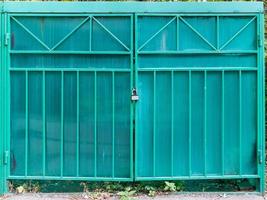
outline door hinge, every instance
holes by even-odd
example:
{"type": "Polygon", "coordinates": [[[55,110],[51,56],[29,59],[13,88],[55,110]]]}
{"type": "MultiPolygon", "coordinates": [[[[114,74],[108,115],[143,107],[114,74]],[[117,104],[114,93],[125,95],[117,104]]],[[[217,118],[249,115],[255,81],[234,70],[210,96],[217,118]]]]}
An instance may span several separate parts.
{"type": "Polygon", "coordinates": [[[5,33],[5,45],[7,46],[9,43],[10,37],[10,33],[5,33]]]}
{"type": "Polygon", "coordinates": [[[131,100],[134,101],[138,101],[139,100],[139,96],[138,96],[136,88],[134,88],[132,89],[131,100]]]}
{"type": "Polygon", "coordinates": [[[263,46],[263,41],[260,36],[259,34],[258,37],[258,45],[259,47],[263,46]]]}
{"type": "Polygon", "coordinates": [[[4,165],[6,165],[8,164],[8,160],[9,152],[7,151],[4,152],[4,157],[3,159],[4,163],[3,161],[4,165]]]}
{"type": "Polygon", "coordinates": [[[262,164],[263,160],[262,151],[260,150],[258,150],[258,160],[259,164],[262,164]]]}

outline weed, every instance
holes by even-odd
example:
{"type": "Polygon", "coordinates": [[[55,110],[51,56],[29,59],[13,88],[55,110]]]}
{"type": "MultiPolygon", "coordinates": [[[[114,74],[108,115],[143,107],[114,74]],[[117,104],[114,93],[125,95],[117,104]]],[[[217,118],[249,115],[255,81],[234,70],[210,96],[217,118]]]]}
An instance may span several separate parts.
{"type": "Polygon", "coordinates": [[[165,184],[164,191],[171,192],[176,192],[176,187],[175,183],[171,182],[165,181],[165,184]]]}
{"type": "Polygon", "coordinates": [[[117,194],[120,198],[120,200],[130,200],[133,195],[137,193],[136,192],[134,189],[133,191],[131,187],[127,187],[126,186],[125,191],[118,192],[117,194]]]}
{"type": "Polygon", "coordinates": [[[52,181],[9,181],[9,191],[17,193],[34,192],[32,193],[41,192],[45,192],[49,191],[58,192],[67,192],[70,187],[78,192],[83,192],[85,197],[95,200],[101,199],[105,199],[110,196],[117,195],[122,200],[129,200],[132,196],[140,194],[145,194],[151,197],[164,193],[169,192],[181,191],[183,188],[183,182],[175,181],[177,182],[164,182],[160,181],[154,182],[118,182],[81,182],[69,181],[68,183],[64,182],[56,181],[50,182],[52,181]]]}

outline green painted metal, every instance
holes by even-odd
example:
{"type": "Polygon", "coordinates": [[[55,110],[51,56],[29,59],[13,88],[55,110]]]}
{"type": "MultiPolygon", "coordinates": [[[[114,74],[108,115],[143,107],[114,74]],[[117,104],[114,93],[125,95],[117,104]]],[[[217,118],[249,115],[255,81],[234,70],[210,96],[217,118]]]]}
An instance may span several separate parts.
{"type": "MultiPolygon", "coordinates": [[[[5,188],[7,188],[4,186],[5,182],[5,178],[4,167],[5,169],[4,162],[4,156],[1,156],[0,159],[0,192],[1,194],[5,192],[5,188]]],[[[1,129],[0,138],[1,141],[4,141],[4,137],[3,122],[3,112],[1,112],[0,115],[1,115],[0,120],[0,125],[1,129]]],[[[2,111],[3,109],[3,91],[2,87],[1,87],[0,94],[0,107],[2,111]]],[[[4,142],[0,142],[0,155],[4,155],[4,150],[5,150],[4,146],[5,144],[4,142]]],[[[0,70],[0,82],[1,86],[3,85],[3,68],[1,67],[0,70]]],[[[1,28],[0,32],[1,36],[2,39],[3,26],[2,13],[1,12],[0,18],[1,24],[1,28]]],[[[1,65],[2,67],[3,63],[3,51],[1,51],[1,65]]],[[[1,38],[1,40],[1,45],[3,41],[1,38]]],[[[2,50],[2,45],[1,48],[2,50]]]]}
{"type": "Polygon", "coordinates": [[[8,14],[11,38],[9,44],[11,84],[11,144],[10,151],[11,155],[9,179],[43,179],[106,180],[131,181],[133,177],[132,172],[132,133],[131,123],[133,106],[130,100],[132,83],[131,74],[133,61],[131,57],[133,52],[132,43],[133,39],[132,22],[132,14],[123,14],[75,16],[40,16],[18,15],[8,14]],[[119,28],[114,27],[115,23],[119,28]]]}
{"type": "Polygon", "coordinates": [[[264,115],[263,100],[264,76],[263,49],[262,14],[248,15],[219,15],[215,13],[208,15],[203,14],[193,15],[174,14],[154,15],[138,13],[135,19],[136,56],[137,86],[140,98],[136,105],[136,125],[136,165],[135,176],[136,180],[176,180],[224,178],[253,177],[258,181],[257,191],[264,191],[264,148],[264,125],[261,120],[264,115]]]}
{"type": "Polygon", "coordinates": [[[263,12],[262,2],[207,2],[203,3],[185,2],[175,2],[171,3],[167,2],[163,2],[159,3],[155,2],[146,3],[132,2],[82,2],[78,3],[72,2],[64,2],[64,6],[61,2],[35,2],[31,3],[27,2],[20,2],[19,5],[14,2],[8,2],[3,5],[3,10],[7,12],[26,13],[36,13],[36,12],[53,14],[62,13],[117,13],[183,13],[227,13],[227,12],[235,14],[238,13],[254,13],[263,12]]]}
{"type": "MultiPolygon", "coordinates": [[[[0,172],[1,170],[0,177],[1,182],[0,185],[0,192],[3,193],[7,192],[7,184],[6,179],[9,173],[9,150],[8,152],[9,146],[9,134],[10,136],[9,127],[9,118],[10,114],[9,107],[10,109],[9,100],[10,102],[9,93],[9,79],[8,64],[9,60],[7,54],[8,49],[5,45],[5,36],[7,32],[7,25],[6,14],[2,13],[1,14],[1,71],[1,102],[1,123],[1,134],[0,132],[1,138],[0,151],[1,155],[0,162],[1,160],[0,167],[0,172]]],[[[1,8],[2,6],[2,2],[1,4],[1,8]]]]}
{"type": "Polygon", "coordinates": [[[101,2],[71,3],[49,2],[1,2],[1,46],[0,105],[1,112],[0,173],[0,193],[6,192],[6,180],[13,179],[114,181],[226,179],[255,179],[257,183],[257,191],[263,192],[265,187],[264,168],[265,149],[264,124],[264,51],[263,4],[258,2],[206,3],[173,3],[101,2]],[[134,88],[139,96],[139,101],[131,101],[131,94],[134,88]]]}

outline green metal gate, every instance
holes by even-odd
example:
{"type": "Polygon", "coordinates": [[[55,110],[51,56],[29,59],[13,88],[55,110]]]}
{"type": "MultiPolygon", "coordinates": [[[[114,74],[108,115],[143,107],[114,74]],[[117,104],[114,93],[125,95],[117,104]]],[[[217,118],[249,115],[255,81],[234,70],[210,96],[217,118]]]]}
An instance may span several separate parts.
{"type": "Polygon", "coordinates": [[[1,193],[6,191],[5,180],[10,179],[74,180],[106,181],[219,179],[256,179],[258,191],[264,191],[264,68],[263,35],[263,5],[259,3],[207,3],[203,4],[185,3],[61,3],[54,2],[42,3],[21,3],[2,2],[1,27],[1,142],[0,152],[3,156],[1,163],[1,193]]]}
{"type": "Polygon", "coordinates": [[[257,57],[261,41],[257,41],[257,16],[239,15],[240,16],[227,15],[160,15],[153,16],[149,15],[136,15],[137,25],[136,31],[137,43],[137,52],[138,88],[140,95],[137,111],[138,112],[137,147],[142,145],[143,149],[137,149],[137,170],[136,175],[138,180],[169,178],[219,178],[225,177],[234,178],[257,178],[257,132],[259,128],[257,122],[257,57]],[[149,28],[146,24],[150,24],[149,28]]]}
{"type": "Polygon", "coordinates": [[[27,178],[49,177],[58,178],[63,177],[85,179],[116,180],[131,180],[131,154],[132,132],[130,127],[131,115],[130,93],[131,83],[132,49],[131,45],[132,37],[131,29],[132,19],[131,15],[81,15],[77,16],[35,15],[30,16],[9,14],[10,34],[10,81],[11,85],[10,138],[10,178],[28,177],[27,178]],[[114,24],[124,28],[117,29],[114,24]]]}

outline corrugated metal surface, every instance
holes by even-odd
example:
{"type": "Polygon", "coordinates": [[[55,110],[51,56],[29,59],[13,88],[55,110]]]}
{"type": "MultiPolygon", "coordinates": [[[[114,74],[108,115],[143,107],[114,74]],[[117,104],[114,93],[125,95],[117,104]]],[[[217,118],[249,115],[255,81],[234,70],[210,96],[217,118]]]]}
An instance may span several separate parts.
{"type": "Polygon", "coordinates": [[[132,151],[131,146],[132,141],[131,118],[131,107],[130,97],[132,60],[130,58],[132,54],[132,15],[126,15],[52,16],[19,16],[13,15],[9,17],[10,31],[10,49],[11,115],[10,119],[11,127],[11,136],[10,151],[11,155],[10,178],[23,177],[29,178],[33,177],[66,177],[92,179],[131,180],[132,151]]]}
{"type": "Polygon", "coordinates": [[[259,124],[260,116],[260,95],[262,91],[258,90],[263,81],[263,73],[262,59],[259,57],[262,51],[261,30],[257,23],[262,19],[257,15],[163,15],[139,14],[136,18],[136,26],[135,34],[137,41],[137,84],[141,100],[137,103],[136,164],[136,180],[144,180],[230,178],[258,178],[260,169],[258,154],[261,153],[262,138],[259,134],[262,125],[259,124]]]}

